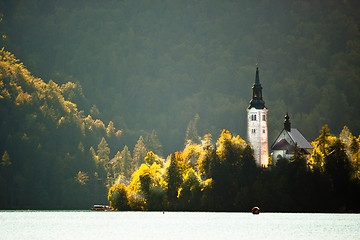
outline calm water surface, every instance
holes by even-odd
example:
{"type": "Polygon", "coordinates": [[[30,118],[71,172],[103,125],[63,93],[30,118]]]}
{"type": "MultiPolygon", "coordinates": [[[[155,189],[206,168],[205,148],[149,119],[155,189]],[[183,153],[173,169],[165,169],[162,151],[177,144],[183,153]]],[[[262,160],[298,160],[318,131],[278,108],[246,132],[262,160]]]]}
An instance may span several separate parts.
{"type": "Polygon", "coordinates": [[[210,213],[188,212],[135,212],[101,212],[79,211],[0,211],[0,239],[8,240],[13,239],[32,239],[36,240],[49,239],[83,239],[89,240],[96,239],[100,240],[111,239],[226,239],[280,239],[284,240],[293,239],[324,239],[329,240],[334,239],[338,240],[347,239],[360,239],[360,214],[303,214],[273,213],[262,213],[258,215],[253,215],[249,213],[210,213]]]}

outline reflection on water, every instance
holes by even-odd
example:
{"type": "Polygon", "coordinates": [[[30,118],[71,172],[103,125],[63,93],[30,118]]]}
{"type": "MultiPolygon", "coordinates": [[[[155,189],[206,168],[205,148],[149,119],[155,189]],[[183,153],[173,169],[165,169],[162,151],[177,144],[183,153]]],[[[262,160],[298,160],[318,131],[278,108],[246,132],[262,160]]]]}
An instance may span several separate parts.
{"type": "Polygon", "coordinates": [[[95,239],[101,240],[106,239],[234,239],[324,239],[328,240],[335,239],[360,239],[360,214],[298,214],[276,213],[262,213],[256,216],[249,213],[210,213],[188,212],[103,212],[77,211],[0,211],[0,239],[76,239],[84,239],[88,240],[95,239]]]}

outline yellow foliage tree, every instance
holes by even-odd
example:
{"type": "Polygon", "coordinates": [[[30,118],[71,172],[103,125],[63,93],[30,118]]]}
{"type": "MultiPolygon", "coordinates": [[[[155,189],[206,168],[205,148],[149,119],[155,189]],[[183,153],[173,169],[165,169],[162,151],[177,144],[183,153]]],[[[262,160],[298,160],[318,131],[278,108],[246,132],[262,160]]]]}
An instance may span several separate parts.
{"type": "Polygon", "coordinates": [[[357,139],[355,136],[352,136],[350,146],[349,144],[349,148],[352,154],[352,165],[354,169],[355,173],[355,177],[360,178],[360,135],[357,139]]]}
{"type": "Polygon", "coordinates": [[[221,134],[220,138],[218,139],[217,143],[218,149],[217,147],[217,152],[221,160],[222,159],[224,158],[224,154],[230,143],[234,148],[238,148],[243,149],[246,147],[246,143],[238,134],[235,138],[232,133],[227,130],[224,129],[221,134]]]}
{"type": "Polygon", "coordinates": [[[167,185],[163,178],[163,170],[160,165],[155,162],[150,166],[146,164],[142,164],[138,170],[132,174],[132,180],[128,188],[130,196],[129,201],[131,209],[136,210],[145,210],[152,206],[150,203],[148,206],[148,202],[152,200],[153,191],[160,191],[164,192],[167,185]]]}
{"type": "Polygon", "coordinates": [[[182,157],[186,164],[187,164],[194,168],[196,167],[197,169],[197,164],[202,152],[202,148],[201,145],[193,143],[186,145],[186,146],[182,153],[182,157]]]}
{"type": "Polygon", "coordinates": [[[147,154],[147,155],[144,159],[145,163],[148,165],[153,165],[151,164],[156,163],[162,167],[164,166],[164,160],[159,157],[159,156],[155,154],[151,151],[150,150],[147,154]]]}
{"type": "Polygon", "coordinates": [[[125,210],[130,210],[129,200],[129,196],[127,187],[122,183],[115,183],[109,190],[108,195],[108,199],[110,203],[110,206],[114,208],[116,210],[122,210],[127,211],[125,210]]]}

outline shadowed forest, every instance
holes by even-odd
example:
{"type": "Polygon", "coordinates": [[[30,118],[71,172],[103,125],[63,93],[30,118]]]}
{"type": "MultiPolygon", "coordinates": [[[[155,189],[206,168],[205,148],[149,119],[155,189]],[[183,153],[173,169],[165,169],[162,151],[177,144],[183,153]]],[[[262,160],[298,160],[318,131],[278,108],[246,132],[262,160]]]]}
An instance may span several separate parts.
{"type": "Polygon", "coordinates": [[[347,140],[339,133],[349,132],[358,137],[360,126],[359,106],[360,74],[359,2],[354,0],[300,1],[166,1],[111,1],[1,0],[0,5],[0,72],[0,208],[88,209],[93,203],[106,203],[108,192],[111,203],[116,205],[117,199],[110,193],[120,191],[128,209],[247,210],[250,204],[260,204],[270,210],[303,211],[318,211],[359,210],[359,205],[353,202],[359,194],[356,145],[359,139],[347,133],[347,140]],[[281,162],[268,172],[253,166],[251,149],[235,135],[246,136],[246,108],[251,97],[251,87],[255,78],[255,62],[260,63],[260,78],[266,105],[269,110],[269,138],[270,144],[281,130],[283,115],[288,111],[292,117],[293,124],[311,141],[319,138],[319,131],[326,123],[333,133],[327,143],[316,143],[320,146],[309,167],[301,161],[281,162]],[[339,176],[327,167],[336,147],[339,152],[335,162],[345,169],[345,175],[339,176]],[[215,170],[203,166],[207,155],[212,163],[215,170]],[[296,196],[302,191],[309,191],[301,195],[306,199],[296,196]],[[333,179],[344,179],[340,185],[333,179]],[[300,175],[292,174],[296,168],[300,175]],[[342,193],[339,186],[346,186],[342,193]],[[231,158],[224,153],[230,151],[231,158]]]}

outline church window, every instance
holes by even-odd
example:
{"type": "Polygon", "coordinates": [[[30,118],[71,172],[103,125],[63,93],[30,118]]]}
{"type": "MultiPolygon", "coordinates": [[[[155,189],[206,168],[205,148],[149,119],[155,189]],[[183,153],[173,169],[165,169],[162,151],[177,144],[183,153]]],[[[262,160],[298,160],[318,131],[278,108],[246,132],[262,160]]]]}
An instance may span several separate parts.
{"type": "Polygon", "coordinates": [[[252,129],[252,133],[256,133],[256,129],[252,129]]]}
{"type": "Polygon", "coordinates": [[[256,115],[252,114],[251,117],[251,121],[256,121],[256,115]]]}
{"type": "Polygon", "coordinates": [[[263,133],[265,133],[265,129],[263,129],[263,133]]]}
{"type": "Polygon", "coordinates": [[[266,116],[264,115],[262,115],[262,120],[265,121],[266,121],[266,116]]]}

